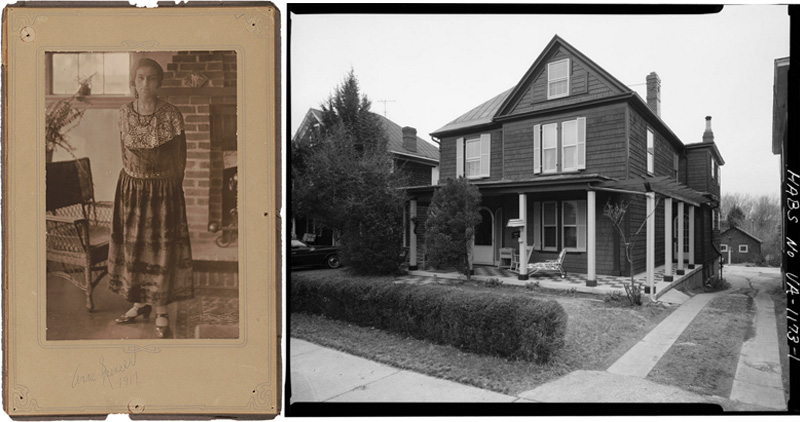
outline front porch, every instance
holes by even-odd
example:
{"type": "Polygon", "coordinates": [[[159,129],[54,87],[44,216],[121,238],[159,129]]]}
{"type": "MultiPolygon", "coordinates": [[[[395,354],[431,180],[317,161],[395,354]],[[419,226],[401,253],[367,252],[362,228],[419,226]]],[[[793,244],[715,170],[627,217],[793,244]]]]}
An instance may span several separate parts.
{"type": "MultiPolygon", "coordinates": [[[[530,283],[538,283],[540,287],[557,290],[569,290],[573,289],[577,292],[602,295],[618,292],[625,295],[623,284],[629,284],[631,278],[624,276],[596,275],[596,286],[587,286],[588,275],[579,273],[567,273],[567,277],[562,279],[558,272],[548,272],[540,273],[530,276],[528,280],[519,280],[518,273],[510,270],[493,266],[475,265],[473,279],[485,281],[492,278],[500,279],[504,285],[525,286],[530,283]]],[[[672,265],[672,281],[665,281],[665,266],[656,267],[653,276],[655,289],[655,300],[661,300],[670,303],[680,304],[684,301],[683,295],[673,294],[664,296],[675,287],[697,274],[702,274],[702,265],[697,265],[694,269],[688,270],[682,275],[678,275],[676,267],[672,265]]],[[[441,270],[428,269],[408,271],[410,277],[406,280],[411,283],[425,284],[437,279],[443,279],[454,280],[463,279],[465,275],[458,273],[455,269],[441,270]]],[[[647,272],[643,272],[634,276],[634,281],[643,293],[647,283],[647,272]]],[[[650,297],[649,293],[644,295],[650,297]]]]}

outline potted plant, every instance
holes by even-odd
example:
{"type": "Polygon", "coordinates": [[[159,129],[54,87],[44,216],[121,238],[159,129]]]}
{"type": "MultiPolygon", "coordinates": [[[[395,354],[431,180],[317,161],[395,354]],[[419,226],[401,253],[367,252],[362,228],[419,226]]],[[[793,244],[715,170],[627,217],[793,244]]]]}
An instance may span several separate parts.
{"type": "Polygon", "coordinates": [[[86,110],[86,107],[77,108],[77,102],[88,103],[86,97],[91,91],[91,80],[94,74],[82,79],[78,79],[79,86],[76,92],[70,97],[61,99],[56,102],[46,110],[46,161],[51,163],[54,150],[59,147],[71,152],[75,149],[68,143],[67,134],[70,130],[78,125],[86,110]]]}

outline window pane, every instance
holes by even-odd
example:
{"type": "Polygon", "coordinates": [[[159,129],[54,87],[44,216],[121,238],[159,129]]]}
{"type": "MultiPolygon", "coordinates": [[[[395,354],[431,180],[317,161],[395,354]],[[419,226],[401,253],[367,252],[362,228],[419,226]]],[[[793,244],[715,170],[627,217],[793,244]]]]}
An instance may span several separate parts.
{"type": "Polygon", "coordinates": [[[543,126],[542,135],[543,139],[542,144],[543,149],[552,148],[556,148],[556,124],[549,124],[543,126]]]}
{"type": "Polygon", "coordinates": [[[480,158],[480,144],[479,140],[473,140],[471,141],[467,141],[466,150],[466,158],[480,158]]]}
{"type": "Polygon", "coordinates": [[[52,58],[53,64],[53,94],[73,94],[78,88],[77,80],[78,74],[78,69],[77,54],[69,54],[62,53],[58,54],[53,54],[52,58]]]}
{"type": "Polygon", "coordinates": [[[577,211],[574,202],[569,202],[565,201],[563,204],[564,225],[577,225],[577,211]]]}
{"type": "Polygon", "coordinates": [[[91,85],[93,93],[103,93],[104,80],[103,73],[103,53],[80,53],[78,56],[78,69],[79,73],[78,77],[81,79],[91,77],[91,85]]]}
{"type": "Polygon", "coordinates": [[[577,120],[562,122],[562,141],[564,145],[577,145],[577,120]]]}
{"type": "Polygon", "coordinates": [[[552,96],[562,95],[567,93],[568,81],[566,80],[561,81],[553,82],[549,83],[549,94],[552,98],[552,96]]]}
{"type": "Polygon", "coordinates": [[[556,210],[555,203],[545,203],[543,206],[543,214],[544,218],[543,220],[545,225],[556,225],[556,210]]]}
{"type": "Polygon", "coordinates": [[[469,176],[476,176],[480,174],[480,160],[470,160],[472,161],[467,161],[466,166],[466,175],[469,176]]]}
{"type": "Polygon", "coordinates": [[[553,150],[548,150],[544,152],[544,170],[556,170],[556,149],[551,149],[553,150]]]}
{"type": "Polygon", "coordinates": [[[577,148],[576,146],[564,147],[564,168],[569,169],[577,167],[576,158],[577,148]]]}
{"type": "Polygon", "coordinates": [[[577,248],[577,227],[564,227],[564,247],[569,248],[577,248]]]}
{"type": "Polygon", "coordinates": [[[129,53],[104,53],[104,71],[105,77],[104,94],[130,94],[128,75],[129,75],[130,59],[129,53]]]}
{"type": "Polygon", "coordinates": [[[552,81],[553,80],[561,78],[566,78],[568,75],[568,66],[569,60],[563,60],[558,62],[552,63],[548,65],[548,80],[552,81]]]}
{"type": "Polygon", "coordinates": [[[556,247],[556,227],[544,227],[544,247],[556,247]]]}

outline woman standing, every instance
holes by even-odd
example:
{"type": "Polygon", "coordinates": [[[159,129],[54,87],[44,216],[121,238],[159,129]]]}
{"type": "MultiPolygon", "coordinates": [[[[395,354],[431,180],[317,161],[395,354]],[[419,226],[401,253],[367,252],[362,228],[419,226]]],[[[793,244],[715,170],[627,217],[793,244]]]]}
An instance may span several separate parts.
{"type": "Polygon", "coordinates": [[[152,59],[143,58],[137,61],[131,69],[130,85],[134,90],[135,100],[119,110],[119,125],[123,164],[116,189],[108,268],[110,277],[109,288],[133,304],[132,308],[115,320],[117,324],[133,323],[139,315],[147,320],[154,306],[156,312],[155,327],[157,336],[164,338],[169,328],[167,305],[171,302],[193,298],[192,273],[192,259],[182,182],[186,165],[186,140],[182,115],[176,107],[158,98],[156,94],[163,80],[164,72],[160,65],[152,59]]]}

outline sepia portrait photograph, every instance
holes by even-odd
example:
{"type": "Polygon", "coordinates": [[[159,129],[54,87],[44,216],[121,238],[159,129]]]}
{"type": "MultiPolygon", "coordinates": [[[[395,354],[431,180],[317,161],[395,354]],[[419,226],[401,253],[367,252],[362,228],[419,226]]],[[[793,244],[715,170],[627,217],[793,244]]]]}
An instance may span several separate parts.
{"type": "Polygon", "coordinates": [[[50,4],[11,6],[4,8],[3,161],[3,406],[10,417],[88,418],[117,413],[146,417],[272,417],[280,413],[281,255],[279,249],[281,167],[279,137],[279,10],[269,2],[227,5],[160,5],[156,8],[140,8],[125,4],[60,7],[50,4]]]}
{"type": "Polygon", "coordinates": [[[567,414],[785,412],[790,410],[790,370],[796,359],[791,331],[787,340],[787,298],[782,275],[783,202],[789,59],[789,10],[786,6],[632,7],[575,9],[571,6],[445,7],[381,10],[353,6],[343,10],[289,5],[289,130],[291,179],[287,229],[291,241],[287,284],[287,412],[291,415],[375,415],[438,414],[542,414],[558,403],[567,414]]]}
{"type": "Polygon", "coordinates": [[[235,51],[86,52],[48,52],[45,56],[47,96],[46,101],[46,150],[47,340],[65,340],[169,338],[237,338],[239,313],[237,219],[236,56],[235,51]]]}

